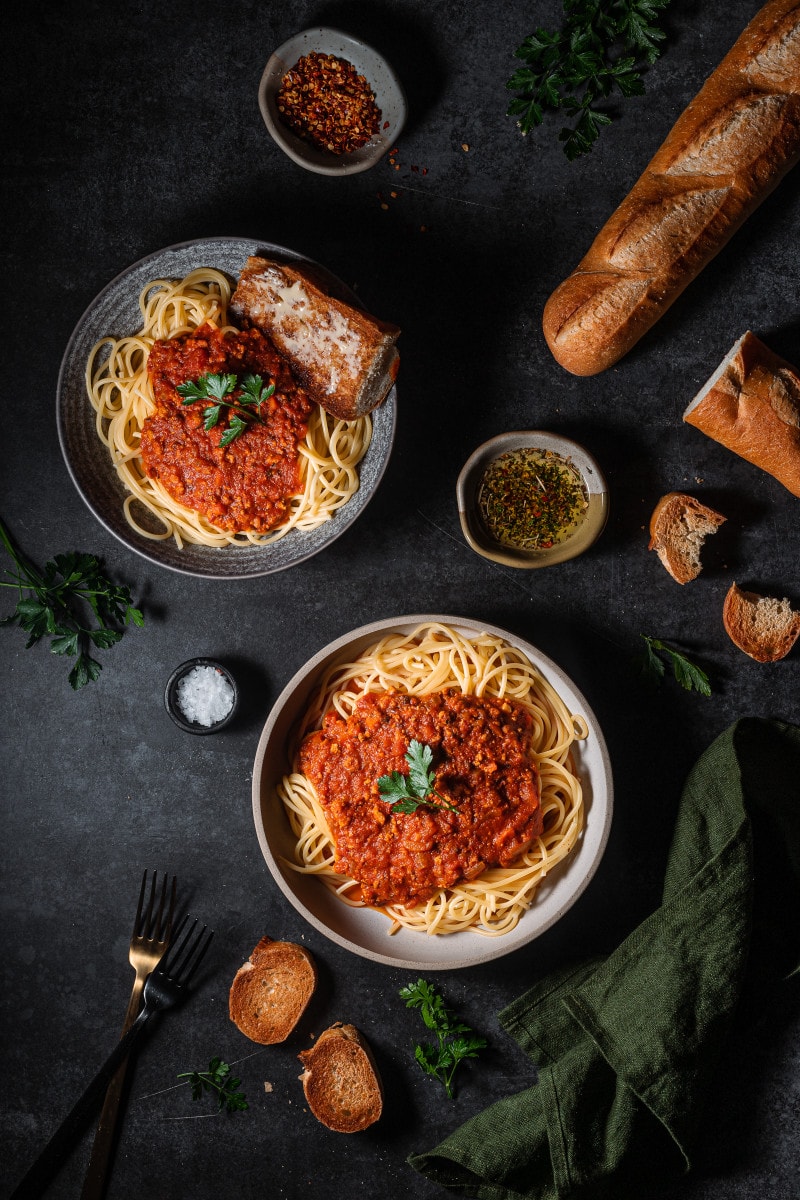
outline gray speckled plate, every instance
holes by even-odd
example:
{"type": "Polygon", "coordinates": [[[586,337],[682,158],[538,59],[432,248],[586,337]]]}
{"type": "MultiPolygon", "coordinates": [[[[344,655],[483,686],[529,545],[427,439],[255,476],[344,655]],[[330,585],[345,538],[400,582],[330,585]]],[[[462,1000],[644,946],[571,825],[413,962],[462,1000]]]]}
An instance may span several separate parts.
{"type": "Polygon", "coordinates": [[[577,902],[600,864],[610,832],[613,806],[613,782],[608,750],[598,721],[585,699],[565,672],[535,647],[508,631],[473,620],[444,614],[421,614],[387,618],[356,629],[319,650],[289,681],[272,708],[259,741],[252,778],[253,816],[259,843],[270,872],[286,899],[314,928],[335,943],[357,955],[398,968],[418,970],[459,969],[494,960],[526,945],[549,929],[577,902]],[[498,636],[522,651],[554,687],[572,713],[584,715],[590,736],[573,746],[576,769],[583,785],[586,810],[585,826],[578,843],[567,859],[557,865],[541,884],[531,906],[514,929],[501,937],[462,932],[437,937],[404,928],[390,936],[388,919],[376,910],[350,907],[337,899],[316,877],[295,872],[286,863],[293,858],[294,840],[276,785],[290,767],[288,755],[292,729],[301,718],[318,683],[334,661],[350,661],[388,633],[408,634],[428,621],[449,625],[469,637],[484,631],[498,636]]]}
{"type": "Polygon", "coordinates": [[[107,451],[96,435],[94,413],[85,391],[85,365],[92,346],[104,335],[122,336],[134,333],[140,325],[138,298],[147,281],[161,277],[178,278],[201,266],[211,266],[226,272],[235,282],[249,255],[262,254],[302,260],[303,256],[267,242],[237,238],[211,238],[178,244],[149,255],[122,272],[103,289],[78,322],[65,351],[57,385],[57,418],[59,438],[66,464],[76,488],[96,518],[125,545],[153,563],[185,574],[221,579],[256,577],[286,569],[313,556],[330,544],[357,519],[376,490],[389,459],[395,434],[397,394],[396,387],[373,415],[373,438],[360,467],[360,489],[328,523],[309,533],[293,531],[272,545],[231,547],[177,546],[174,541],[153,541],[142,537],[127,524],[122,507],[127,492],[118,478],[107,451]]]}

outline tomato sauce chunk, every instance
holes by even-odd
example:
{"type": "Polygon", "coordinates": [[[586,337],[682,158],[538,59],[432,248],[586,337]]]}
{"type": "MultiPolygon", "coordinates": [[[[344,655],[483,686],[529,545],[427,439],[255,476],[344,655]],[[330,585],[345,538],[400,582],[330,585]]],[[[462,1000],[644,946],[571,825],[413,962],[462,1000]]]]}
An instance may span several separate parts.
{"type": "MultiPolygon", "coordinates": [[[[155,399],[155,410],[142,424],[141,453],[146,476],[159,481],[176,502],[203,515],[212,525],[229,532],[264,532],[282,523],[288,515],[290,498],[301,491],[298,445],[304,439],[313,405],[267,337],[255,329],[244,332],[224,332],[205,324],[191,333],[156,342],[149,353],[148,368],[155,399]],[[265,389],[274,384],[274,393],[257,407],[241,405],[246,427],[227,445],[223,443],[236,409],[222,405],[216,423],[208,428],[207,410],[217,402],[212,397],[185,402],[177,387],[205,376],[234,374],[240,386],[248,375],[260,375],[265,389]]],[[[244,395],[239,385],[224,400],[235,405],[244,395]]]]}
{"type": "Polygon", "coordinates": [[[336,869],[360,883],[362,901],[374,907],[394,903],[411,906],[460,881],[477,877],[486,867],[510,865],[542,831],[539,776],[529,750],[533,718],[516,702],[474,697],[450,690],[417,697],[391,692],[363,695],[346,721],[332,710],[325,717],[322,729],[309,735],[300,748],[301,769],[317,790],[336,846],[336,869]],[[378,778],[396,771],[409,773],[405,755],[412,739],[432,748],[436,792],[457,811],[425,805],[408,814],[398,813],[379,795],[378,778]]]}

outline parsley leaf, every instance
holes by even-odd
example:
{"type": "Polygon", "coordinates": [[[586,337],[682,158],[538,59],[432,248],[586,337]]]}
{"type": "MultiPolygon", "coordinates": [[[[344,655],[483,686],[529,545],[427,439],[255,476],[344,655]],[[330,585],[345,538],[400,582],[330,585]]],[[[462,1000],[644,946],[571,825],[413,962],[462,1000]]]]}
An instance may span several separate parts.
{"type": "Polygon", "coordinates": [[[424,1072],[438,1079],[444,1086],[449,1099],[454,1097],[453,1076],[459,1064],[469,1058],[477,1058],[479,1051],[487,1047],[486,1039],[478,1035],[467,1025],[455,1017],[445,1004],[442,997],[431,984],[421,978],[399,990],[399,995],[408,1008],[417,1008],[426,1027],[436,1035],[436,1043],[424,1042],[415,1047],[415,1059],[424,1072]]]}
{"type": "Polygon", "coordinates": [[[656,23],[671,0],[564,0],[565,21],[562,30],[554,33],[540,27],[522,42],[514,54],[526,65],[517,69],[506,82],[507,90],[520,93],[508,104],[507,115],[515,117],[523,135],[544,122],[546,112],[564,111],[576,121],[571,128],[563,127],[558,135],[569,161],[591,150],[603,127],[611,123],[611,116],[599,106],[617,89],[624,98],[644,93],[640,64],[652,65],[659,56],[666,34],[656,23]]]}
{"type": "Polygon", "coordinates": [[[671,664],[674,678],[687,691],[694,690],[705,696],[711,696],[711,688],[708,676],[700,667],[693,663],[681,652],[663,641],[640,634],[645,644],[639,663],[641,674],[658,683],[665,676],[665,663],[660,654],[671,664]]]}
{"type": "Polygon", "coordinates": [[[419,807],[423,806],[456,812],[459,810],[435,790],[435,772],[432,768],[433,752],[429,746],[412,738],[405,756],[410,768],[407,775],[397,770],[378,779],[378,788],[380,796],[391,804],[394,812],[409,814],[416,812],[419,807]]]}
{"type": "Polygon", "coordinates": [[[231,1067],[219,1058],[215,1057],[210,1060],[208,1072],[200,1072],[195,1071],[180,1073],[176,1078],[188,1080],[191,1085],[193,1101],[200,1099],[205,1091],[216,1095],[218,1112],[224,1110],[230,1113],[247,1110],[249,1106],[243,1093],[236,1090],[242,1080],[231,1077],[231,1067]]]}
{"type": "Polygon", "coordinates": [[[177,385],[176,390],[181,397],[183,406],[200,401],[216,401],[203,409],[203,426],[206,433],[219,424],[223,408],[232,410],[229,422],[220,439],[219,445],[224,448],[246,431],[251,421],[266,423],[260,412],[261,406],[276,392],[274,383],[265,386],[262,376],[250,373],[244,377],[240,386],[237,374],[205,374],[196,379],[177,385]]]}
{"type": "Polygon", "coordinates": [[[28,634],[26,649],[31,647],[44,637],[51,637],[51,652],[78,658],[68,677],[74,691],[98,679],[102,666],[89,653],[90,648],[109,649],[122,638],[124,631],[118,626],[143,625],[145,617],[134,605],[128,588],[111,582],[104,573],[101,562],[93,555],[74,552],[57,555],[40,572],[16,550],[4,526],[0,521],[0,541],[15,564],[16,571],[7,571],[13,582],[0,580],[0,587],[15,588],[19,595],[15,611],[0,623],[7,626],[16,624],[28,634]],[[86,607],[90,610],[95,624],[85,617],[86,607]]]}

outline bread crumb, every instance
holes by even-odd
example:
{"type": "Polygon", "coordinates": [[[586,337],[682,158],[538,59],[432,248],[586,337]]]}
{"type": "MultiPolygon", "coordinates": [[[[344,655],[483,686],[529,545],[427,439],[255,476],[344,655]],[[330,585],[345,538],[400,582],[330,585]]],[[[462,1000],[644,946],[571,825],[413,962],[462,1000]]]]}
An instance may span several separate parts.
{"type": "Polygon", "coordinates": [[[461,147],[464,152],[468,152],[470,148],[468,143],[464,143],[463,142],[461,147]]]}
{"type": "Polygon", "coordinates": [[[269,1093],[273,1092],[273,1084],[268,1081],[264,1081],[264,1089],[265,1093],[269,1093]]]}

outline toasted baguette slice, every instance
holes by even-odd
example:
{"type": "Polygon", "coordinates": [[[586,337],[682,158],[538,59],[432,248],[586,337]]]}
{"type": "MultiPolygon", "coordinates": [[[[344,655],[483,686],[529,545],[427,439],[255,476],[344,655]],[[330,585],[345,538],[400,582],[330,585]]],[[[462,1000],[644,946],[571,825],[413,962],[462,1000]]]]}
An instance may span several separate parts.
{"type": "Polygon", "coordinates": [[[262,937],[248,960],[238,971],[231,986],[229,998],[230,1017],[244,1035],[260,1044],[272,1044],[284,1041],[297,1025],[315,990],[317,978],[316,966],[310,954],[297,944],[262,937]]]}
{"type": "Polygon", "coordinates": [[[800,497],[800,371],[774,353],[751,332],[747,331],[738,341],[686,410],[683,419],[743,458],[771,474],[795,495],[800,497]]]}
{"type": "Polygon", "coordinates": [[[254,326],[270,337],[280,353],[288,360],[299,380],[315,401],[336,418],[352,420],[373,410],[385,399],[396,377],[400,359],[395,344],[401,330],[329,294],[321,275],[309,266],[250,256],[243,270],[229,308],[242,325],[254,326]]]}
{"type": "Polygon", "coordinates": [[[706,537],[714,533],[726,519],[723,515],[704,505],[693,497],[682,493],[671,492],[661,498],[655,508],[651,517],[649,550],[655,550],[666,569],[678,583],[684,584],[696,578],[701,572],[700,552],[706,537]]]}
{"type": "Polygon", "coordinates": [[[723,606],[723,621],[725,629],[733,642],[749,656],[759,662],[774,662],[786,657],[800,634],[800,612],[793,611],[787,598],[780,600],[741,590],[734,582],[728,592],[723,606]]]}
{"type": "Polygon", "coordinates": [[[304,1066],[301,1078],[306,1099],[313,1115],[324,1125],[336,1132],[351,1133],[363,1130],[379,1119],[383,1105],[382,1084],[369,1046],[354,1026],[337,1023],[322,1033],[313,1048],[298,1055],[304,1066]]]}

